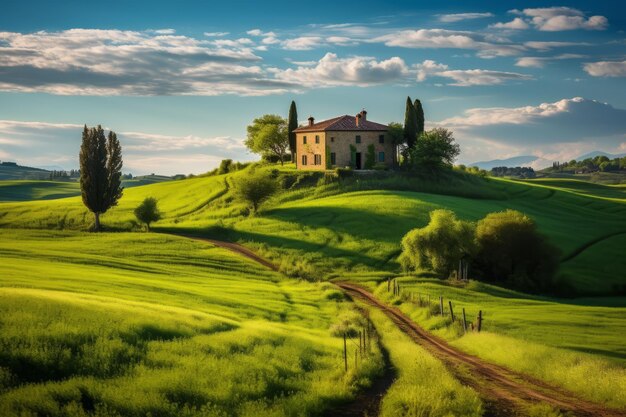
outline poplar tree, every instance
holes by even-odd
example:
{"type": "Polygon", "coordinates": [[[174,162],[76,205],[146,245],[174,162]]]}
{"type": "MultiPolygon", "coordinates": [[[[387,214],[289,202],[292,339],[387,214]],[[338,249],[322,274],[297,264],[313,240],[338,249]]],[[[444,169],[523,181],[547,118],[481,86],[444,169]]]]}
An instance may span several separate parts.
{"type": "Polygon", "coordinates": [[[100,216],[110,208],[116,205],[123,192],[121,185],[122,151],[121,146],[114,131],[110,131],[107,138],[100,125],[94,128],[88,128],[85,124],[82,136],[82,140],[79,157],[80,167],[80,178],[81,194],[83,202],[88,209],[94,213],[94,231],[101,231],[100,216]]]}
{"type": "Polygon", "coordinates": [[[406,143],[408,149],[411,149],[414,145],[417,139],[418,131],[418,123],[415,108],[413,103],[410,97],[407,97],[406,104],[405,112],[404,129],[404,139],[406,143]]]}
{"type": "Polygon", "coordinates": [[[289,146],[292,158],[292,162],[295,161],[296,145],[296,135],[294,130],[298,128],[298,123],[297,110],[296,106],[295,101],[292,101],[290,107],[288,117],[288,124],[289,146]]]}
{"type": "Polygon", "coordinates": [[[425,129],[425,120],[423,108],[420,100],[419,99],[415,99],[414,105],[417,121],[417,138],[418,138],[424,133],[425,129]]]}

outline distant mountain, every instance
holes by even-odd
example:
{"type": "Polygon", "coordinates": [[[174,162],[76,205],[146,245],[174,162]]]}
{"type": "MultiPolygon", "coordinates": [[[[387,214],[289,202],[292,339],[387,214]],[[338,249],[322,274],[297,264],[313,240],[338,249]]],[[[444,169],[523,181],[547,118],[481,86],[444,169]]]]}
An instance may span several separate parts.
{"type": "Polygon", "coordinates": [[[578,161],[579,161],[590,158],[594,158],[598,156],[605,156],[610,159],[621,158],[625,156],[626,156],[626,153],[614,154],[607,153],[602,151],[592,151],[580,156],[576,158],[574,158],[578,161]]]}
{"type": "Polygon", "coordinates": [[[485,161],[481,161],[470,164],[470,166],[475,166],[486,170],[490,170],[495,167],[531,167],[535,169],[542,169],[552,165],[552,162],[533,155],[525,155],[521,156],[518,156],[505,159],[497,159],[485,161]]]}

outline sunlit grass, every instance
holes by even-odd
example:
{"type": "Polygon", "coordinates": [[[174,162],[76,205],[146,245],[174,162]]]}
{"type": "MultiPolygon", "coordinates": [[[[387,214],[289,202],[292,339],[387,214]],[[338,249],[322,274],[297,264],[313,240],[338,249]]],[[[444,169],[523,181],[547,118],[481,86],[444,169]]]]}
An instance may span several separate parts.
{"type": "Polygon", "coordinates": [[[380,417],[389,417],[404,416],[408,417],[429,416],[482,416],[482,404],[476,392],[468,387],[464,386],[451,375],[444,365],[419,346],[397,328],[383,312],[372,308],[369,315],[381,337],[382,344],[388,349],[391,361],[398,374],[396,379],[387,392],[383,400],[380,417]]]}
{"type": "Polygon", "coordinates": [[[3,230],[0,235],[0,415],[82,416],[86,412],[96,415],[214,415],[218,416],[289,415],[314,415],[335,403],[349,399],[360,385],[367,384],[380,368],[380,356],[375,354],[358,369],[344,374],[341,339],[332,335],[332,328],[349,307],[328,284],[314,284],[289,280],[229,251],[188,239],[154,234],[90,234],[70,232],[3,230]]]}

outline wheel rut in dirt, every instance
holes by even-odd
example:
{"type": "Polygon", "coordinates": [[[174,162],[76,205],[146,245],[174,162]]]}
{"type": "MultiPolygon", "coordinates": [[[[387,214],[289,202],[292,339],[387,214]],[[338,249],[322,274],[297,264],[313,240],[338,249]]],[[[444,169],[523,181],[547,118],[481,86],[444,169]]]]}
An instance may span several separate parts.
{"type": "Polygon", "coordinates": [[[486,405],[486,416],[506,416],[523,415],[525,409],[528,405],[539,402],[547,404],[569,415],[588,417],[597,416],[625,417],[626,412],[612,409],[581,399],[566,391],[526,375],[515,372],[498,365],[492,364],[456,349],[440,338],[429,333],[416,324],[398,309],[381,302],[370,293],[357,285],[343,282],[335,283],[352,297],[357,298],[373,307],[381,310],[406,334],[414,341],[442,361],[461,382],[476,390],[486,405]]]}

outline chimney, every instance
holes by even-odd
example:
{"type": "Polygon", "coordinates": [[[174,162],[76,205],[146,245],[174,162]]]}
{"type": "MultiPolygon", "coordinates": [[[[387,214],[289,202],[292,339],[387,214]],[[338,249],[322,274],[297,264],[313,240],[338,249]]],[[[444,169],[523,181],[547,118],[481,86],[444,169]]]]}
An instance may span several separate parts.
{"type": "Polygon", "coordinates": [[[312,126],[314,123],[314,117],[310,116],[308,119],[308,126],[312,126]]]}
{"type": "Polygon", "coordinates": [[[359,127],[361,123],[361,119],[362,115],[363,114],[359,113],[355,116],[355,122],[357,127],[359,127]]]}
{"type": "Polygon", "coordinates": [[[367,111],[364,109],[363,108],[361,112],[360,112],[362,119],[362,121],[366,121],[367,111]]]}

